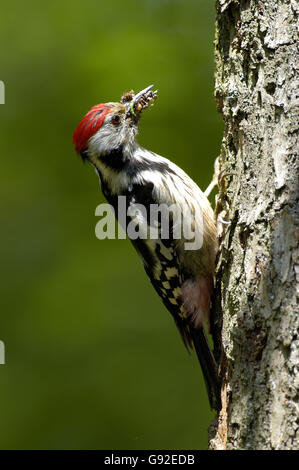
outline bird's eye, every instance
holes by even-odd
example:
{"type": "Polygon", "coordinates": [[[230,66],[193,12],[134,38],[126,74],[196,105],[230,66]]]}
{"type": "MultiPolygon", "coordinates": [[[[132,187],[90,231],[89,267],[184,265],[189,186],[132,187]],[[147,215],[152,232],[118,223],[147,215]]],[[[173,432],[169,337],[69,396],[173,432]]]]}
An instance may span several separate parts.
{"type": "Polygon", "coordinates": [[[111,119],[113,124],[118,125],[120,121],[120,119],[119,115],[113,115],[111,119]]]}

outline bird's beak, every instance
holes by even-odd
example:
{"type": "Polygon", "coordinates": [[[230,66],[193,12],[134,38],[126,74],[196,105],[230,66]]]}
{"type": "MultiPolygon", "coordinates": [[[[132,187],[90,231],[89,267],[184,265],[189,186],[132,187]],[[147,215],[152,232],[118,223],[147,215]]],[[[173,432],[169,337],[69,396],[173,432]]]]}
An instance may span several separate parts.
{"type": "Polygon", "coordinates": [[[149,91],[155,86],[153,85],[151,85],[149,86],[138,93],[134,96],[132,102],[130,103],[134,105],[137,104],[140,99],[144,96],[145,98],[145,96],[148,92],[149,91]]]}
{"type": "Polygon", "coordinates": [[[150,106],[157,97],[157,91],[151,91],[154,85],[150,85],[135,95],[133,91],[124,94],[121,101],[125,104],[126,108],[127,108],[126,117],[131,119],[136,123],[139,119],[142,111],[150,106]]]}

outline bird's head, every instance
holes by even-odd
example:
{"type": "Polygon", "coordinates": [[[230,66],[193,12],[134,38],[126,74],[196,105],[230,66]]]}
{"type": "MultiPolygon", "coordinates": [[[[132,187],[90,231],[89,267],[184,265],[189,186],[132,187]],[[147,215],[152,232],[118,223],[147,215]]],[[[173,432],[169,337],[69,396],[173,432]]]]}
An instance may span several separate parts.
{"type": "Polygon", "coordinates": [[[112,152],[117,149],[126,145],[130,146],[134,143],[136,135],[138,131],[138,124],[142,111],[148,107],[157,96],[157,92],[152,92],[153,84],[135,95],[133,91],[128,92],[123,95],[120,102],[111,102],[99,104],[92,107],[79,123],[73,135],[73,142],[76,152],[80,154],[84,159],[86,158],[92,161],[95,158],[100,158],[112,152]]]}

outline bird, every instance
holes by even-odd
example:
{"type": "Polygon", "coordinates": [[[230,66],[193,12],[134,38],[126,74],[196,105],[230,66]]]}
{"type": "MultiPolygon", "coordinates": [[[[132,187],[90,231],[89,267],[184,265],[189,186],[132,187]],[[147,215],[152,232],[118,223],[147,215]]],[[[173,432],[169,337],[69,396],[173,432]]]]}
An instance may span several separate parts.
{"type": "Polygon", "coordinates": [[[124,94],[119,102],[108,102],[95,105],[86,113],[77,126],[73,135],[73,144],[76,152],[93,166],[99,177],[102,193],[118,215],[121,197],[125,200],[125,229],[143,263],[144,269],[157,293],[174,320],[187,350],[195,349],[202,370],[211,409],[220,410],[220,394],[218,370],[214,355],[209,345],[205,329],[209,329],[210,305],[214,284],[215,261],[217,250],[217,232],[214,213],[209,200],[194,181],[178,166],[170,160],[140,146],[137,140],[140,119],[145,109],[152,106],[157,97],[157,91],[150,85],[136,94],[132,90],[124,94]],[[163,217],[162,211],[150,211],[154,207],[166,208],[167,216],[163,217]],[[189,229],[188,234],[183,230],[188,224],[189,229]],[[130,235],[128,228],[134,224],[130,235]],[[165,231],[165,219],[168,223],[165,231]]]}

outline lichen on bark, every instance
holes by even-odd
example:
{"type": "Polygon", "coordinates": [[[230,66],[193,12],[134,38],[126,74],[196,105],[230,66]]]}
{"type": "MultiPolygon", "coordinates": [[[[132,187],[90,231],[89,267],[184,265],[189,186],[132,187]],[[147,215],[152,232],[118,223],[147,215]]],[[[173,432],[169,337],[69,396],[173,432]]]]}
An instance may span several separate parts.
{"type": "Polygon", "coordinates": [[[292,0],[241,1],[231,0],[217,0],[217,12],[215,48],[216,71],[215,76],[215,95],[218,108],[223,115],[225,127],[219,160],[221,171],[228,174],[222,181],[219,192],[217,211],[231,223],[224,226],[220,242],[216,276],[216,296],[214,304],[215,327],[214,335],[222,345],[222,351],[218,350],[221,363],[223,409],[210,444],[213,449],[299,449],[299,394],[299,332],[298,297],[299,264],[298,257],[298,117],[299,61],[297,32],[298,16],[298,3],[292,0]]]}

